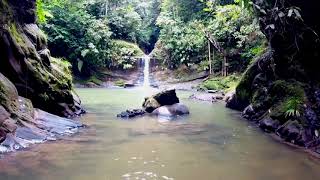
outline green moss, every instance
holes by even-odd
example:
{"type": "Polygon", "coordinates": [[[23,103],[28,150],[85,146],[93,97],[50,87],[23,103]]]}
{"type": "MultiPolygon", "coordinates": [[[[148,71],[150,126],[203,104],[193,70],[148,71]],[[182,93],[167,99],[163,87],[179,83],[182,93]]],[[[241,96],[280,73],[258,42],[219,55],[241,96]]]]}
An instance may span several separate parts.
{"type": "Polygon", "coordinates": [[[117,80],[115,83],[115,85],[121,87],[125,87],[125,81],[123,80],[117,80]]]}
{"type": "Polygon", "coordinates": [[[15,39],[18,44],[23,44],[25,43],[22,37],[20,32],[18,31],[17,26],[15,23],[11,23],[10,22],[9,27],[8,29],[13,38],[15,39]]]}
{"type": "Polygon", "coordinates": [[[8,4],[7,0],[0,0],[0,24],[5,24],[11,20],[13,19],[13,14],[11,9],[9,5],[8,4]]]}
{"type": "Polygon", "coordinates": [[[301,121],[299,115],[304,112],[302,112],[303,105],[307,98],[302,83],[295,81],[290,81],[278,80],[273,83],[271,88],[270,91],[270,97],[273,104],[276,104],[271,108],[270,113],[270,117],[280,120],[281,123],[283,123],[290,119],[294,118],[295,119],[301,121]]]}
{"type": "Polygon", "coordinates": [[[238,83],[240,78],[238,76],[234,75],[231,75],[227,77],[214,77],[207,80],[202,83],[198,86],[198,89],[211,90],[217,90],[228,91],[235,87],[238,83]]]}
{"type": "Polygon", "coordinates": [[[273,83],[271,88],[270,90],[270,94],[273,98],[273,101],[277,101],[282,100],[289,97],[295,97],[304,101],[306,97],[303,87],[303,84],[296,81],[292,81],[290,82],[282,80],[278,80],[273,83]]]}
{"type": "Polygon", "coordinates": [[[250,101],[253,94],[254,93],[251,88],[252,87],[252,83],[254,79],[258,73],[258,68],[256,64],[252,64],[244,74],[241,79],[237,87],[236,88],[236,94],[239,100],[243,102],[248,102],[250,101]]]}

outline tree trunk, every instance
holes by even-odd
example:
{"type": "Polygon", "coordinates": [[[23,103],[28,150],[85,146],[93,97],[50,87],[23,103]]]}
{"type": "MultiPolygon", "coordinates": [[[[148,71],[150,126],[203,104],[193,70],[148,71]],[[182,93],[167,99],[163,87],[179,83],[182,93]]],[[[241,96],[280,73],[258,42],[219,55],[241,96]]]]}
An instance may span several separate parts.
{"type": "Polygon", "coordinates": [[[209,39],[208,41],[208,50],[209,64],[209,73],[211,76],[212,72],[212,67],[211,54],[211,45],[209,39]]]}

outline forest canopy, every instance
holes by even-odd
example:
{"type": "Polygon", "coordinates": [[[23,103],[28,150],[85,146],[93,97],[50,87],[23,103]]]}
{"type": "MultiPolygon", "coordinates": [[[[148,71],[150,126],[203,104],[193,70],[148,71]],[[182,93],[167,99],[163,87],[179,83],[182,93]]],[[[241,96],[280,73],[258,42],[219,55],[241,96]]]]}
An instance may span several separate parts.
{"type": "Polygon", "coordinates": [[[266,48],[266,43],[263,35],[259,29],[258,23],[250,9],[246,7],[247,1],[234,0],[223,0],[219,1],[203,0],[127,0],[123,1],[113,0],[81,0],[77,1],[69,0],[37,0],[37,9],[38,21],[41,27],[47,35],[50,49],[54,56],[65,58],[72,64],[74,74],[79,75],[90,76],[101,68],[114,69],[130,69],[135,68],[137,57],[151,53],[151,57],[155,59],[165,68],[176,69],[182,66],[191,67],[195,65],[200,70],[220,73],[227,72],[243,72],[255,57],[261,54],[266,48]]]}

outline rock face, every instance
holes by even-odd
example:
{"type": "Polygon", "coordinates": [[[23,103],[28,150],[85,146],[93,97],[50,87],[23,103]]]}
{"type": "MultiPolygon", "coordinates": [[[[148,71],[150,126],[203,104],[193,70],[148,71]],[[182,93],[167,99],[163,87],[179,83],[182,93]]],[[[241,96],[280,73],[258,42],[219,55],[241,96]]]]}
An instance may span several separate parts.
{"type": "Polygon", "coordinates": [[[259,123],[261,128],[270,132],[276,132],[280,137],[289,142],[315,150],[316,152],[320,152],[320,139],[318,134],[320,127],[320,105],[319,92],[320,70],[319,72],[320,63],[319,59],[320,45],[319,37],[320,31],[320,21],[313,17],[319,17],[320,13],[314,1],[310,0],[303,1],[295,0],[286,0],[282,1],[270,0],[254,0],[253,3],[260,22],[261,29],[268,39],[271,49],[253,63],[245,73],[241,81],[236,89],[236,94],[227,100],[227,107],[239,110],[244,110],[243,115],[250,120],[259,123]]]}
{"type": "Polygon", "coordinates": [[[0,52],[1,56],[0,67],[0,72],[12,82],[20,95],[31,100],[34,106],[55,114],[63,116],[76,116],[81,108],[79,103],[74,101],[72,90],[72,79],[68,64],[61,60],[50,57],[50,52],[47,48],[46,37],[36,24],[35,7],[36,0],[26,0],[22,1],[18,0],[0,1],[0,52]]]}
{"type": "Polygon", "coordinates": [[[171,90],[169,90],[163,91],[154,95],[151,97],[145,98],[143,105],[142,105],[146,112],[151,113],[156,109],[162,106],[168,105],[172,105],[178,103],[179,103],[179,98],[177,97],[175,89],[171,90]]]}
{"type": "Polygon", "coordinates": [[[34,143],[41,142],[55,138],[59,135],[69,134],[75,132],[77,128],[83,125],[78,122],[56,116],[42,111],[44,110],[57,115],[68,117],[73,117],[85,113],[80,106],[80,101],[74,94],[72,88],[72,78],[68,63],[62,61],[62,60],[51,57],[50,52],[47,48],[46,38],[36,24],[35,8],[36,0],[0,0],[0,52],[1,56],[0,69],[0,153],[22,148],[34,143]],[[41,108],[41,110],[34,108],[41,108]]]}

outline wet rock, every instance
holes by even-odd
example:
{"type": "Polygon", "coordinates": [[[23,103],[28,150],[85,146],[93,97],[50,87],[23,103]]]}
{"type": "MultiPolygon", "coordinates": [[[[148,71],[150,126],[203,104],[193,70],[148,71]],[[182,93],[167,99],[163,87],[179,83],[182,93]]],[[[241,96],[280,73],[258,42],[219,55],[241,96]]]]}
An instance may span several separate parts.
{"type": "Polygon", "coordinates": [[[271,119],[272,118],[266,118],[259,121],[259,127],[266,132],[275,132],[278,128],[280,125],[279,121],[271,119]]]}
{"type": "Polygon", "coordinates": [[[18,127],[16,131],[16,137],[18,137],[26,140],[33,141],[38,141],[42,142],[46,140],[46,136],[44,134],[38,133],[29,128],[25,127],[18,127]]]}
{"type": "Polygon", "coordinates": [[[304,110],[304,116],[309,126],[313,127],[312,128],[316,129],[320,128],[320,123],[317,117],[317,114],[316,113],[311,107],[307,106],[304,110]]]}
{"type": "Polygon", "coordinates": [[[0,128],[0,143],[2,143],[6,138],[6,134],[7,134],[4,129],[0,128]]]}
{"type": "Polygon", "coordinates": [[[10,117],[10,114],[3,108],[4,107],[0,105],[0,127],[1,125],[4,121],[10,117]]]}
{"type": "Polygon", "coordinates": [[[153,96],[154,99],[162,106],[166,105],[170,105],[174,104],[179,103],[179,98],[177,97],[175,89],[171,89],[173,90],[168,90],[160,92],[153,96]]]}
{"type": "Polygon", "coordinates": [[[143,108],[144,108],[146,112],[150,113],[161,106],[168,105],[172,105],[178,103],[179,103],[179,98],[177,97],[175,89],[171,90],[169,90],[163,91],[154,95],[150,97],[145,98],[145,100],[143,104],[143,108]]]}
{"type": "Polygon", "coordinates": [[[249,118],[256,113],[255,112],[255,111],[252,105],[250,103],[250,105],[246,107],[242,113],[242,116],[245,118],[249,118]]]}
{"type": "Polygon", "coordinates": [[[85,126],[81,123],[81,122],[65,118],[54,115],[46,112],[39,109],[35,109],[35,121],[34,123],[38,128],[47,130],[48,131],[56,135],[64,135],[73,134],[79,130],[77,129],[85,126]]]}
{"type": "Polygon", "coordinates": [[[117,117],[124,118],[132,118],[137,116],[141,116],[145,114],[147,112],[141,109],[134,109],[132,110],[127,110],[123,112],[121,112],[121,113],[117,115],[117,117]]]}
{"type": "Polygon", "coordinates": [[[160,107],[161,106],[158,101],[157,101],[152,97],[148,98],[146,98],[143,104],[143,107],[146,112],[151,113],[156,109],[160,107]]]}
{"type": "Polygon", "coordinates": [[[170,105],[162,106],[153,111],[152,114],[162,116],[172,116],[185,115],[190,113],[188,107],[181,103],[177,103],[173,105],[170,105]]]}
{"type": "Polygon", "coordinates": [[[288,121],[288,122],[281,126],[277,131],[278,134],[286,141],[290,142],[294,144],[303,145],[303,142],[301,142],[302,138],[302,132],[303,128],[301,124],[297,121],[288,121]]]}
{"type": "Polygon", "coordinates": [[[6,132],[10,133],[14,133],[16,130],[18,126],[16,125],[16,121],[10,118],[6,120],[5,120],[2,125],[2,127],[6,132]]]}
{"type": "Polygon", "coordinates": [[[245,106],[246,108],[248,104],[245,102],[244,102],[237,97],[236,94],[232,94],[232,95],[228,97],[225,99],[226,103],[226,107],[232,109],[241,111],[244,110],[245,106]]]}

